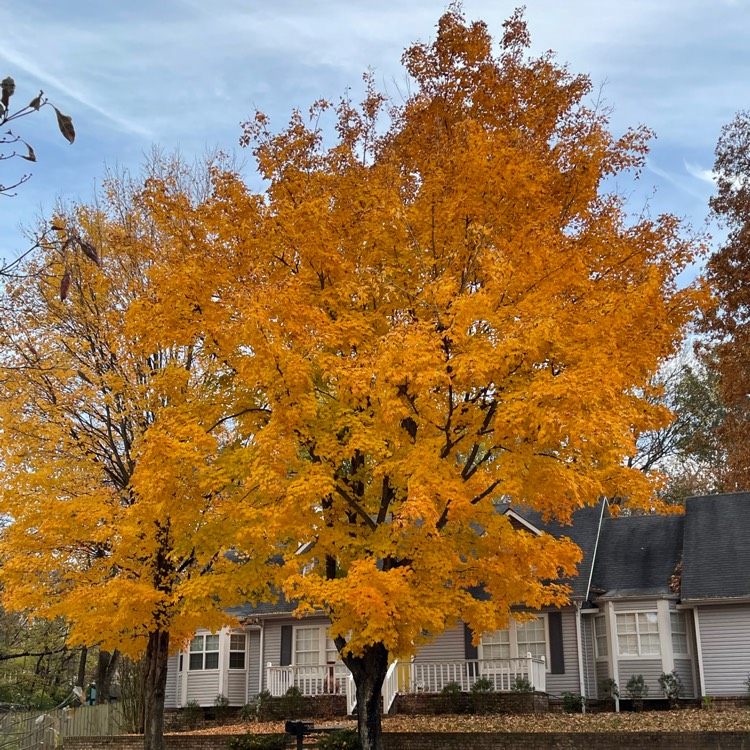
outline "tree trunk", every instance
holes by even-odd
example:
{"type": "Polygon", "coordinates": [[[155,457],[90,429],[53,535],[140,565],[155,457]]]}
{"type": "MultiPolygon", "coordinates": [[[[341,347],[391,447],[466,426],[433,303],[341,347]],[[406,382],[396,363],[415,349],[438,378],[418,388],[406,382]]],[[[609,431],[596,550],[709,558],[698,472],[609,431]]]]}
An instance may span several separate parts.
{"type": "Polygon", "coordinates": [[[145,657],[145,669],[143,693],[144,727],[144,750],[165,750],[164,729],[164,707],[167,673],[169,641],[169,631],[157,630],[149,634],[149,640],[145,657]]]}
{"type": "Polygon", "coordinates": [[[82,646],[80,654],[78,672],[75,685],[80,688],[83,694],[85,691],[85,684],[87,660],[88,650],[86,646],[82,646]]]}
{"type": "Polygon", "coordinates": [[[343,657],[343,661],[352,673],[356,688],[358,720],[358,729],[362,750],[382,750],[382,728],[381,724],[382,708],[381,692],[388,667],[388,651],[381,643],[370,647],[359,657],[343,657]]]}
{"type": "Polygon", "coordinates": [[[109,703],[112,681],[119,664],[120,658],[120,652],[116,650],[110,653],[105,651],[100,650],[98,656],[96,677],[95,681],[96,689],[96,704],[103,704],[109,703]]]}

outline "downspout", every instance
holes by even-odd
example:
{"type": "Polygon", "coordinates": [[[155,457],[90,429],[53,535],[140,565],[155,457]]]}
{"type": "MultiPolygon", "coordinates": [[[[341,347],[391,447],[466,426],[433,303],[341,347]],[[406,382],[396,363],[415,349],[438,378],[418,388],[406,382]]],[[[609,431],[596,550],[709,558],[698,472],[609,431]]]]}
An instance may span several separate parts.
{"type": "Polygon", "coordinates": [[[264,666],[265,662],[264,657],[264,633],[265,621],[261,619],[259,622],[260,627],[259,650],[259,672],[258,695],[263,689],[263,684],[264,666]]]}
{"type": "Polygon", "coordinates": [[[575,619],[576,631],[579,678],[579,692],[583,698],[582,705],[582,713],[586,713],[586,700],[587,698],[584,677],[584,672],[582,646],[581,610],[583,604],[579,601],[575,601],[576,611],[576,615],[575,619]]]}
{"type": "Polygon", "coordinates": [[[593,575],[600,536],[603,520],[603,516],[605,508],[608,504],[608,500],[605,496],[602,500],[602,506],[600,516],[592,558],[589,575],[584,601],[588,601],[590,592],[593,575]]]}

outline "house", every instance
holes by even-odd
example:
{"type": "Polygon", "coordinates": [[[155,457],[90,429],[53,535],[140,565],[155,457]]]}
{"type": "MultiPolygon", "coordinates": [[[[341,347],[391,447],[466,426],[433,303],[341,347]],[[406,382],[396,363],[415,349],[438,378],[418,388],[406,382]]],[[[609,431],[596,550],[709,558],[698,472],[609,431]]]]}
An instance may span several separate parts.
{"type": "MultiPolygon", "coordinates": [[[[497,691],[511,690],[519,680],[528,680],[537,690],[557,697],[566,692],[601,698],[603,680],[614,679],[625,697],[625,685],[632,675],[643,675],[651,698],[663,697],[657,681],[662,673],[677,671],[684,686],[683,697],[746,695],[750,660],[750,493],[688,498],[684,515],[612,516],[606,501],[577,511],[570,526],[544,521],[539,514],[522,508],[503,509],[517,528],[536,534],[568,535],[584,552],[577,576],[570,581],[570,605],[536,612],[536,619],[510,623],[509,629],[482,634],[479,646],[472,645],[472,634],[461,621],[421,649],[410,662],[392,664],[384,691],[386,711],[398,692],[439,692],[448,682],[456,682],[466,691],[480,676],[491,680],[497,691]]],[[[280,696],[293,684],[307,695],[348,695],[348,708],[352,707],[352,682],[327,633],[328,620],[322,615],[294,618],[295,604],[283,600],[230,610],[242,625],[213,634],[199,630],[187,651],[170,658],[166,706],[185,706],[190,700],[209,707],[220,693],[233,705],[243,705],[263,689],[280,696]]]]}

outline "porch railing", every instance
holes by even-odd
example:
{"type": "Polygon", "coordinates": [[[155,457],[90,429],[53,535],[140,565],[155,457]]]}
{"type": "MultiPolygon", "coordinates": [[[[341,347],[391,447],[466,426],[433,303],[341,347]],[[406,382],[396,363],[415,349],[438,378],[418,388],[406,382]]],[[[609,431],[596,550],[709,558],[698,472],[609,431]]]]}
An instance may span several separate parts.
{"type": "Polygon", "coordinates": [[[535,691],[546,692],[546,666],[544,658],[534,658],[529,653],[526,657],[512,659],[492,660],[422,661],[400,664],[400,692],[418,692],[439,693],[447,684],[454,683],[459,685],[461,690],[468,692],[479,679],[488,679],[496,692],[506,692],[524,687],[526,680],[535,691]]]}
{"type": "Polygon", "coordinates": [[[267,688],[272,696],[283,696],[291,686],[298,688],[303,695],[313,696],[318,695],[346,695],[346,682],[349,675],[348,669],[343,664],[315,665],[275,666],[267,665],[267,688]]]}
{"type": "MultiPolygon", "coordinates": [[[[528,653],[526,657],[512,659],[394,662],[389,668],[383,688],[384,709],[388,711],[397,693],[440,693],[448,683],[456,683],[462,691],[468,692],[479,679],[488,679],[495,692],[506,692],[524,688],[527,684],[539,692],[546,692],[546,666],[544,658],[537,658],[528,653]]],[[[351,674],[343,664],[299,666],[273,666],[269,664],[267,668],[267,687],[272,696],[283,696],[291,686],[297,687],[303,695],[346,695],[349,703],[355,700],[351,674]]]]}

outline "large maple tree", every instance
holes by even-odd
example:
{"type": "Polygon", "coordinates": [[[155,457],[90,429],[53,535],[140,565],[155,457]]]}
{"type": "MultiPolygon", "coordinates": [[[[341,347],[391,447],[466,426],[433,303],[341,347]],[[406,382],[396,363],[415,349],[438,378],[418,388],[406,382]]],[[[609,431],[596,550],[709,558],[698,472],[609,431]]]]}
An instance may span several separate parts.
{"type": "MultiPolygon", "coordinates": [[[[233,485],[231,417],[221,397],[231,377],[205,337],[150,330],[142,308],[155,293],[149,275],[164,239],[151,219],[134,182],[110,180],[97,206],[82,206],[56,217],[39,252],[16,269],[17,275],[6,283],[0,319],[0,512],[7,521],[0,537],[4,605],[50,619],[64,617],[70,624],[70,642],[145,656],[144,729],[146,748],[163,747],[163,709],[168,654],[200,627],[220,628],[228,619],[212,594],[239,597],[243,586],[252,598],[270,574],[261,544],[244,543],[261,557],[226,558],[225,529],[239,520],[230,502],[233,485]],[[253,567],[264,580],[251,573],[239,585],[233,577],[253,567]]],[[[179,177],[187,199],[200,204],[196,181],[178,165],[162,163],[157,172],[179,177]]]]}
{"type": "Polygon", "coordinates": [[[175,287],[188,292],[200,313],[177,322],[173,302],[153,305],[149,318],[156,327],[182,325],[208,334],[245,389],[233,408],[235,429],[246,438],[247,499],[270,502],[265,529],[287,546],[285,591],[305,609],[323,609],[331,616],[334,640],[356,681],[360,736],[365,749],[380,748],[380,689],[390,660],[408,654],[461,617],[477,634],[505,625],[510,607],[521,602],[531,608],[564,603],[566,590],[550,582],[573,570],[579,552],[569,543],[514,530],[496,503],[507,498],[566,519],[573,510],[604,495],[628,498],[632,504],[652,502],[655,478],[626,466],[637,435],[666,423],[668,412],[644,397],[644,387],[665,358],[673,354],[701,294],[676,284],[676,276],[701,248],[683,237],[675,217],[629,217],[620,194],[606,190],[607,179],[642,166],[649,132],[640,128],[615,138],[609,131],[606,113],[588,105],[589,78],[572,75],[549,55],[530,59],[528,31],[519,13],[506,22],[498,54],[484,23],[467,23],[455,7],[440,19],[436,41],[408,48],[403,59],[412,91],[401,105],[385,100],[369,78],[363,104],[316,102],[308,119],[297,111],[285,129],[275,133],[262,113],[246,124],[243,143],[252,148],[267,188],[253,196],[234,175],[216,176],[214,210],[191,209],[168,182],[150,185],[151,208],[166,235],[183,239],[161,258],[175,287]],[[322,124],[332,111],[336,127],[333,142],[322,124]],[[490,597],[480,600],[472,594],[481,585],[490,597]]]}

